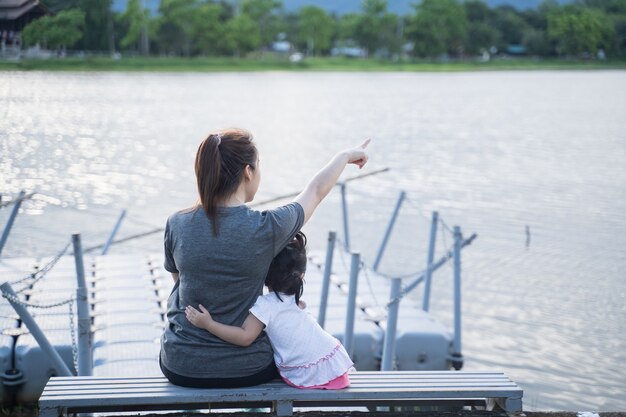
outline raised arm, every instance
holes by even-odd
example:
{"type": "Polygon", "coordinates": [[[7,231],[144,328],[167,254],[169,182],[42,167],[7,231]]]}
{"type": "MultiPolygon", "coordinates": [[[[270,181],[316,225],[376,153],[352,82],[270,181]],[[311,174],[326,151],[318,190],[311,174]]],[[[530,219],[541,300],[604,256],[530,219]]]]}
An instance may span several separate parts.
{"type": "Polygon", "coordinates": [[[370,144],[370,139],[366,139],[360,146],[340,152],[333,157],[309,182],[305,188],[294,200],[300,204],[304,210],[304,222],[306,223],[322,200],[327,196],[336,183],[339,177],[347,164],[354,164],[361,168],[368,162],[368,156],[364,149],[370,144]]]}
{"type": "Polygon", "coordinates": [[[206,330],[227,342],[240,346],[250,346],[263,330],[264,326],[262,322],[257,319],[254,315],[249,314],[241,327],[227,325],[214,321],[206,308],[200,304],[199,307],[201,312],[190,306],[186,307],[185,311],[187,319],[195,326],[206,330]]]}

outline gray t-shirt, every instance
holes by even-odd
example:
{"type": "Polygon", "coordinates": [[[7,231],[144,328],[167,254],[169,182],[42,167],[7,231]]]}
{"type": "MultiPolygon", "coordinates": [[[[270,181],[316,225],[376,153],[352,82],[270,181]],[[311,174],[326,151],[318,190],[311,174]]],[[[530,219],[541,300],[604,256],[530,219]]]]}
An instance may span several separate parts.
{"type": "Polygon", "coordinates": [[[185,306],[190,305],[196,308],[201,304],[206,307],[217,322],[241,327],[258,295],[262,295],[265,278],[273,257],[291,240],[304,224],[304,210],[297,202],[271,210],[260,212],[245,206],[218,208],[219,235],[214,234],[211,222],[202,208],[179,211],[168,218],[164,238],[165,259],[164,266],[167,271],[181,274],[168,300],[167,307],[168,324],[161,339],[161,362],[167,369],[179,375],[198,378],[219,378],[242,377],[252,375],[266,368],[273,360],[273,352],[264,331],[250,347],[241,347],[225,342],[203,329],[197,328],[187,320],[184,312],[185,306]]]}

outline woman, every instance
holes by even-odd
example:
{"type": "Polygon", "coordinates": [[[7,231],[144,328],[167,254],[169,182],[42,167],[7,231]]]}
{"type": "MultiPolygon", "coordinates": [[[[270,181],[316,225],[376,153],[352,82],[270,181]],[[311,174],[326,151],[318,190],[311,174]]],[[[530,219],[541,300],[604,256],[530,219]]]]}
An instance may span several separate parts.
{"type": "Polygon", "coordinates": [[[230,344],[190,323],[186,318],[185,309],[187,305],[204,305],[218,322],[241,327],[258,296],[262,295],[263,286],[270,263],[276,254],[290,242],[330,191],[347,164],[354,164],[362,168],[368,160],[365,150],[370,140],[358,147],[339,152],[311,180],[306,187],[291,203],[275,209],[261,212],[244,205],[253,200],[258,189],[261,177],[258,154],[250,134],[244,130],[232,129],[210,134],[200,145],[196,156],[195,167],[200,203],[196,207],[178,212],[168,218],[164,235],[165,258],[164,268],[171,273],[176,284],[168,300],[167,317],[168,323],[161,340],[160,364],[163,373],[173,384],[192,387],[240,387],[260,384],[278,377],[269,341],[263,332],[249,347],[241,347],[230,344]]]}

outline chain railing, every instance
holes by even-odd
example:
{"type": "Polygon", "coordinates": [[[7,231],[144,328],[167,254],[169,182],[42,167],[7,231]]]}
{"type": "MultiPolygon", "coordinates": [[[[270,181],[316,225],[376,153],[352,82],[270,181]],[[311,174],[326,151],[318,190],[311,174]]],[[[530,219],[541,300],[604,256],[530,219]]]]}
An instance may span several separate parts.
{"type": "Polygon", "coordinates": [[[72,242],[68,242],[62,250],[49,261],[46,265],[35,272],[29,274],[20,279],[13,281],[9,282],[12,286],[20,284],[29,281],[27,285],[20,289],[15,291],[18,295],[23,292],[30,287],[44,278],[48,272],[52,269],[65,254],[69,248],[72,242]]]}
{"type": "Polygon", "coordinates": [[[64,300],[59,301],[47,304],[32,303],[19,299],[19,297],[15,296],[4,291],[2,291],[2,297],[16,304],[20,305],[24,307],[36,309],[51,309],[75,302],[75,296],[72,295],[71,297],[64,300]]]}
{"type": "MultiPolygon", "coordinates": [[[[328,252],[337,250],[335,242],[339,243],[340,260],[345,271],[350,271],[350,281],[348,299],[347,325],[345,335],[346,339],[353,332],[353,328],[349,328],[350,318],[355,306],[356,276],[362,271],[367,282],[367,286],[376,307],[381,308],[369,275],[372,273],[389,281],[391,290],[389,301],[385,304],[386,324],[375,321],[385,332],[381,370],[391,369],[393,363],[395,336],[401,300],[422,282],[425,281],[422,311],[429,312],[430,286],[433,272],[448,263],[452,269],[454,281],[454,339],[451,344],[450,365],[459,370],[463,364],[463,357],[461,353],[461,298],[460,294],[461,288],[460,257],[461,249],[473,242],[477,235],[473,234],[467,239],[463,238],[460,227],[450,228],[436,210],[430,218],[423,212],[416,201],[407,197],[404,191],[400,193],[374,262],[371,266],[359,254],[351,251],[349,241],[348,209],[345,182],[341,187],[342,195],[341,206],[343,222],[343,235],[339,239],[334,231],[329,234],[328,252]],[[399,274],[388,274],[377,270],[404,200],[423,218],[430,224],[430,232],[426,262],[426,267],[414,272],[399,274]],[[444,248],[444,253],[436,262],[434,257],[437,247],[438,234],[444,248]],[[351,255],[352,261],[349,269],[345,258],[347,254],[351,255]],[[414,278],[409,284],[403,286],[403,279],[414,278]],[[452,236],[452,243],[448,246],[448,235],[452,236]],[[355,258],[359,260],[358,265],[354,263],[355,258]],[[453,260],[454,266],[449,262],[453,260]]],[[[332,268],[332,256],[327,253],[323,286],[327,287],[332,268]]],[[[319,309],[325,308],[327,295],[324,291],[319,309]]],[[[363,303],[357,307],[366,312],[368,306],[363,303]]],[[[325,317],[325,311],[320,311],[320,317],[325,317]]]]}

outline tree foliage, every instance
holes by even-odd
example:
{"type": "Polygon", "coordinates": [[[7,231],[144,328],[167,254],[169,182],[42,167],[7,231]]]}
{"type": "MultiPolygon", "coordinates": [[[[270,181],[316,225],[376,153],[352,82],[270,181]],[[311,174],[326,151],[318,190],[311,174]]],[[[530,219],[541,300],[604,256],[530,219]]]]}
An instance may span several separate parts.
{"type": "Polygon", "coordinates": [[[82,48],[93,51],[109,51],[113,48],[112,41],[112,34],[113,18],[111,8],[112,0],[79,0],[79,8],[83,11],[85,18],[84,34],[81,43],[82,48]]]}
{"type": "Polygon", "coordinates": [[[148,52],[145,48],[144,44],[146,43],[145,37],[148,37],[148,27],[150,23],[150,18],[149,11],[143,8],[140,0],[129,0],[126,11],[118,16],[117,21],[127,27],[124,35],[120,41],[120,45],[124,48],[135,47],[141,50],[144,54],[148,52]]]}
{"type": "Polygon", "coordinates": [[[240,56],[257,49],[261,44],[261,38],[260,33],[256,24],[251,17],[245,14],[241,14],[236,16],[227,23],[227,31],[228,35],[227,40],[232,46],[236,56],[240,56]]]}
{"type": "Polygon", "coordinates": [[[369,55],[380,59],[449,56],[466,58],[489,51],[507,52],[543,56],[563,55],[592,57],[601,47],[609,57],[626,56],[626,0],[573,0],[564,6],[559,0],[544,0],[536,9],[519,10],[511,6],[490,7],[481,0],[423,0],[414,6],[414,11],[402,17],[389,12],[387,0],[361,0],[360,12],[336,16],[317,6],[305,6],[296,12],[284,13],[281,0],[160,0],[159,12],[154,15],[143,9],[144,0],[127,0],[127,8],[115,16],[111,9],[112,0],[47,0],[50,9],[59,14],[76,9],[82,11],[81,25],[70,22],[61,30],[56,16],[43,18],[33,23],[24,34],[27,43],[44,43],[51,47],[63,44],[93,51],[103,51],[116,46],[124,51],[152,52],[166,55],[193,56],[200,55],[241,56],[254,52],[269,51],[276,40],[290,41],[293,49],[315,55],[329,54],[337,46],[360,48],[355,56],[369,55]]]}
{"type": "Polygon", "coordinates": [[[398,31],[398,20],[397,16],[392,14],[387,11],[387,0],[362,0],[362,14],[357,16],[353,31],[353,38],[360,45],[365,48],[370,55],[383,48],[392,49],[397,49],[397,45],[393,45],[398,31]]]}
{"type": "Polygon", "coordinates": [[[71,48],[82,38],[85,21],[85,17],[83,12],[77,9],[71,9],[60,12],[53,16],[45,16],[30,23],[25,27],[22,34],[24,41],[27,45],[32,45],[39,44],[43,47],[54,49],[64,47],[71,48]]]}
{"type": "Polygon", "coordinates": [[[258,29],[258,36],[262,46],[267,47],[275,40],[276,36],[280,29],[280,20],[277,14],[283,4],[277,0],[243,0],[241,4],[241,13],[247,15],[251,20],[255,22],[258,29]]]}
{"type": "Polygon", "coordinates": [[[304,46],[309,53],[314,55],[318,55],[323,51],[330,50],[332,38],[335,30],[335,21],[328,15],[324,9],[316,6],[306,6],[301,9],[298,18],[298,39],[299,44],[304,46]]]}
{"type": "Polygon", "coordinates": [[[595,54],[599,48],[611,48],[610,40],[614,34],[614,29],[600,10],[584,8],[573,6],[567,6],[562,11],[553,13],[548,16],[548,26],[547,31],[550,38],[556,42],[559,53],[567,55],[579,55],[585,53],[595,54]]]}
{"type": "Polygon", "coordinates": [[[416,53],[420,56],[436,56],[447,53],[455,55],[463,53],[468,30],[468,20],[464,7],[455,0],[423,0],[420,4],[415,6],[417,13],[411,23],[409,35],[414,42],[416,53]]]}

